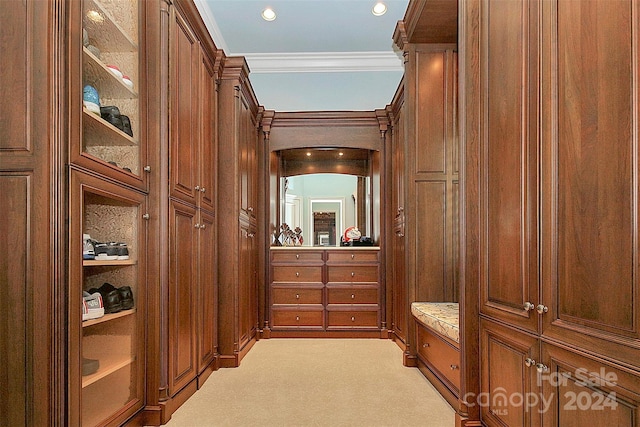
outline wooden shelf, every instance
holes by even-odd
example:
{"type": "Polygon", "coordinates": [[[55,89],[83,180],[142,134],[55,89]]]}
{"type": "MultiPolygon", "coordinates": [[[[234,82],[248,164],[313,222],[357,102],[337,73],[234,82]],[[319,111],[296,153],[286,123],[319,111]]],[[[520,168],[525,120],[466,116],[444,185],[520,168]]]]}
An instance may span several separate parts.
{"type": "Polygon", "coordinates": [[[93,374],[82,377],[82,389],[106,377],[131,364],[135,361],[135,357],[124,357],[121,355],[116,355],[104,354],[104,356],[99,358],[100,368],[93,374]]]}
{"type": "Polygon", "coordinates": [[[116,313],[106,314],[104,316],[97,319],[93,319],[82,322],[83,328],[92,326],[106,322],[112,321],[120,318],[132,315],[136,313],[136,309],[135,308],[128,310],[124,310],[116,313]]]}
{"type": "Polygon", "coordinates": [[[138,141],[117,128],[104,120],[96,114],[92,113],[83,107],[83,118],[84,144],[91,146],[133,146],[138,145],[138,141]]]}
{"type": "Polygon", "coordinates": [[[105,9],[98,0],[85,0],[84,15],[84,25],[91,39],[101,51],[108,52],[136,52],[138,49],[138,45],[105,9]]]}
{"type": "Polygon", "coordinates": [[[99,96],[102,98],[129,99],[138,97],[138,93],[126,85],[121,78],[117,77],[101,60],[94,55],[85,47],[83,47],[83,76],[86,84],[90,84],[99,89],[99,96]]]}
{"type": "Polygon", "coordinates": [[[130,260],[83,260],[83,267],[100,266],[123,266],[136,265],[138,261],[129,259],[130,260]]]}

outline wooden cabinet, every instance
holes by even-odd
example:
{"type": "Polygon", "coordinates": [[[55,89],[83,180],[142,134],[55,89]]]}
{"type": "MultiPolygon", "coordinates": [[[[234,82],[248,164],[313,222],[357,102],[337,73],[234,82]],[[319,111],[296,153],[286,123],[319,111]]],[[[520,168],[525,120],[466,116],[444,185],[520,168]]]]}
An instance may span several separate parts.
{"type": "Polygon", "coordinates": [[[640,320],[636,297],[640,289],[634,274],[639,247],[636,234],[639,213],[637,205],[639,164],[635,153],[639,143],[637,113],[640,101],[636,82],[640,73],[636,58],[640,47],[634,35],[640,28],[635,1],[556,2],[470,2],[462,10],[465,22],[478,21],[479,30],[467,28],[463,39],[468,40],[466,61],[475,56],[480,62],[466,65],[462,73],[466,74],[467,160],[467,254],[478,253],[477,261],[467,263],[468,278],[477,277],[480,291],[481,335],[481,390],[489,395],[489,401],[532,392],[552,402],[539,413],[518,405],[501,408],[481,407],[482,421],[489,425],[567,425],[598,424],[637,425],[636,403],[640,387],[640,320]],[[595,372],[591,385],[579,386],[582,371],[595,372]],[[616,384],[602,383],[608,373],[617,376],[616,384]]]}
{"type": "Polygon", "coordinates": [[[283,248],[270,250],[270,323],[273,336],[310,336],[304,333],[318,333],[312,336],[323,336],[322,333],[338,331],[348,335],[350,331],[379,332],[381,328],[380,309],[379,250],[375,249],[351,249],[345,248],[330,250],[308,248],[283,248]]]}
{"type": "Polygon", "coordinates": [[[395,291],[392,296],[393,318],[393,332],[397,342],[405,351],[405,364],[412,364],[416,354],[415,343],[411,342],[415,336],[413,323],[409,314],[411,302],[458,301],[458,188],[459,180],[457,106],[457,48],[455,44],[430,44],[409,42],[401,21],[394,35],[395,43],[405,52],[405,70],[404,77],[388,110],[391,127],[391,151],[388,158],[391,168],[391,228],[388,234],[391,252],[389,258],[391,265],[390,278],[395,291]]]}
{"type": "Polygon", "coordinates": [[[417,325],[417,339],[416,343],[418,356],[438,377],[453,393],[458,398],[460,387],[460,356],[458,344],[454,343],[432,330],[422,325],[417,325]]]}
{"type": "Polygon", "coordinates": [[[217,93],[215,81],[218,75],[217,57],[222,54],[198,33],[199,24],[191,9],[184,2],[178,2],[170,8],[169,45],[169,127],[168,156],[163,158],[168,168],[168,186],[164,190],[168,195],[168,264],[167,268],[168,280],[168,395],[179,400],[185,397],[175,397],[182,392],[184,396],[192,393],[217,366],[217,238],[215,193],[217,185],[216,173],[217,145],[217,93]]]}
{"type": "Polygon", "coordinates": [[[217,231],[222,243],[218,256],[219,306],[219,349],[222,367],[238,366],[242,358],[257,339],[258,323],[258,304],[257,283],[258,251],[256,234],[265,232],[258,228],[256,207],[257,190],[257,153],[259,141],[259,119],[260,109],[248,79],[248,67],[243,57],[229,57],[224,60],[219,88],[219,134],[218,157],[220,161],[218,172],[218,199],[224,204],[217,217],[217,231]]]}

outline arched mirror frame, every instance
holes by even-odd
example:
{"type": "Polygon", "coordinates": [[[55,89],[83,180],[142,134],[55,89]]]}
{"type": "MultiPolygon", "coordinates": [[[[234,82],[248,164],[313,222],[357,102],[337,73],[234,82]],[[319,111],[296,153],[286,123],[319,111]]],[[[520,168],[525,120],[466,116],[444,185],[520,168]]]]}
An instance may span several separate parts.
{"type": "Polygon", "coordinates": [[[267,124],[263,119],[263,130],[266,136],[269,174],[268,184],[269,204],[267,208],[269,225],[270,243],[279,232],[281,213],[284,208],[282,193],[281,178],[288,175],[306,173],[342,173],[369,177],[371,189],[370,212],[370,229],[368,233],[376,246],[381,246],[384,226],[383,216],[384,184],[384,132],[387,118],[384,112],[272,112],[266,115],[268,119],[267,124]],[[341,149],[354,153],[361,152],[362,156],[355,156],[357,160],[316,163],[303,161],[296,164],[289,162],[287,170],[283,169],[283,150],[308,150],[316,152],[341,149]]]}

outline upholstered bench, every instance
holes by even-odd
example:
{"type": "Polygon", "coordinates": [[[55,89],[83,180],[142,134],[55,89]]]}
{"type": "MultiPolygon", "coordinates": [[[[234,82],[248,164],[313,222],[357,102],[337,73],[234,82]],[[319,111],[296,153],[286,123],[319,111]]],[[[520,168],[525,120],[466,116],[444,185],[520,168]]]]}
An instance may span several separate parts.
{"type": "Polygon", "coordinates": [[[454,408],[459,395],[460,385],[459,323],[459,307],[457,303],[450,303],[414,302],[411,306],[411,311],[416,323],[416,339],[418,367],[425,376],[454,408]]]}

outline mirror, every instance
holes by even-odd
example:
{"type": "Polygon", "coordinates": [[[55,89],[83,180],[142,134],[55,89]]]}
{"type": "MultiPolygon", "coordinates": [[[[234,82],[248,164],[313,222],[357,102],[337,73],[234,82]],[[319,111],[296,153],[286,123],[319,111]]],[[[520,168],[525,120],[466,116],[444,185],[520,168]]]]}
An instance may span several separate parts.
{"type": "Polygon", "coordinates": [[[362,236],[371,237],[372,231],[372,189],[369,167],[370,150],[361,149],[318,148],[314,149],[297,149],[283,150],[279,152],[280,174],[280,224],[286,224],[292,232],[298,228],[298,234],[290,240],[280,238],[280,243],[274,244],[292,245],[299,244],[299,235],[302,235],[302,246],[340,246],[343,233],[347,227],[357,227],[362,236]]]}

